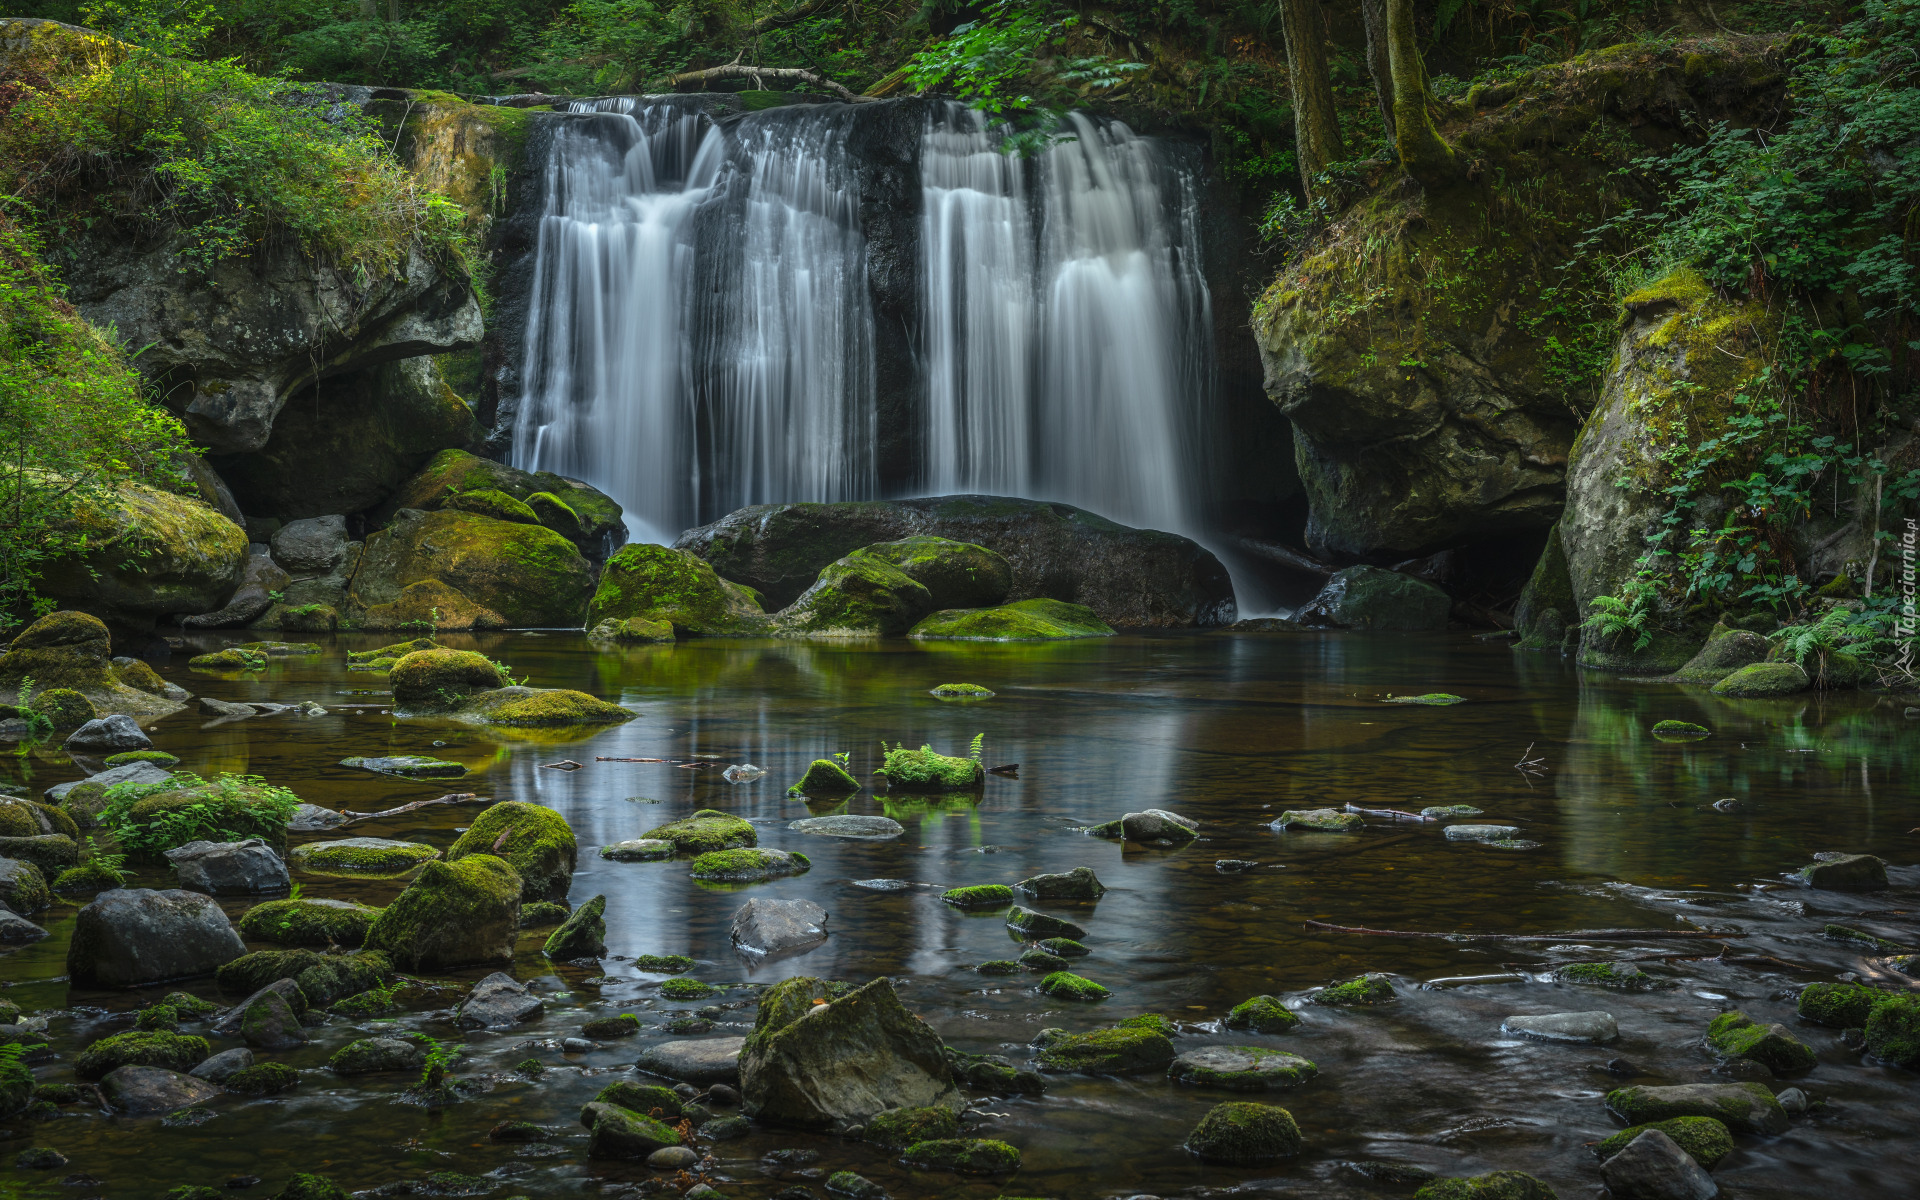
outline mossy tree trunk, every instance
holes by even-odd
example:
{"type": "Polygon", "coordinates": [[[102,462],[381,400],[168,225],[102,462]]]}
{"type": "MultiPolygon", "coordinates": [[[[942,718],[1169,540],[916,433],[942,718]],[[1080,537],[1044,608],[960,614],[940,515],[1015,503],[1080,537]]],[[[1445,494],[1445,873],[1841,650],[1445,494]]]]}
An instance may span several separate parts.
{"type": "Polygon", "coordinates": [[[1296,150],[1304,190],[1310,200],[1316,198],[1317,178],[1332,163],[1345,155],[1334,104],[1327,61],[1325,30],[1319,0],[1283,0],[1281,4],[1296,134],[1296,150]]]}
{"type": "Polygon", "coordinates": [[[1427,74],[1417,47],[1412,0],[1385,0],[1389,67],[1392,83],[1392,107],[1396,150],[1406,171],[1424,186],[1438,186],[1453,182],[1459,175],[1457,156],[1435,129],[1428,109],[1429,95],[1427,74]]]}
{"type": "Polygon", "coordinates": [[[1373,84],[1386,135],[1391,140],[1395,135],[1395,124],[1393,114],[1393,90],[1387,31],[1386,0],[1362,0],[1361,7],[1366,39],[1365,53],[1368,71],[1373,84]]]}

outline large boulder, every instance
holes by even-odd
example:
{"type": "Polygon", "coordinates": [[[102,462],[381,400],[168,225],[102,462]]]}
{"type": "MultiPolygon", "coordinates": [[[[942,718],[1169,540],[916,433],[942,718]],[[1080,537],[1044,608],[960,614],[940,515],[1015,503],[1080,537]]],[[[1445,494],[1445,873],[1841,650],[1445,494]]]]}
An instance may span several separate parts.
{"type": "Polygon", "coordinates": [[[951,496],[893,501],[750,506],[682,535],[674,544],[709,561],[721,576],[756,589],[773,605],[786,606],[814,583],[824,568],[859,548],[925,535],[946,538],[992,550],[1008,562],[1012,577],[1008,599],[1051,598],[1086,605],[1112,626],[1183,627],[1230,624],[1236,614],[1231,579],[1214,555],[1183,536],[1127,527],[1069,505],[990,496],[951,496]]]}
{"type": "Polygon", "coordinates": [[[1409,575],[1361,564],[1334,573],[1320,591],[1294,615],[1300,624],[1373,631],[1427,631],[1445,629],[1451,610],[1451,598],[1439,587],[1409,575]]]}
{"type": "Polygon", "coordinates": [[[280,412],[265,445],[254,451],[215,460],[241,506],[251,516],[293,521],[331,514],[363,512],[384,502],[440,450],[466,447],[478,439],[479,429],[466,402],[449,387],[432,358],[415,356],[328,380],[297,397],[280,412]]]}
{"type": "Polygon", "coordinates": [[[105,755],[118,752],[151,749],[151,740],[132,718],[123,714],[113,714],[87,722],[67,737],[61,746],[66,750],[105,755]]]}
{"type": "Polygon", "coordinates": [[[1734,1131],[1762,1136],[1778,1135],[1789,1127],[1789,1117],[1771,1091],[1760,1083],[1694,1084],[1668,1086],[1634,1086],[1606,1093],[1606,1108],[1631,1125],[1653,1123],[1676,1117],[1699,1116],[1716,1118],[1734,1131]]]}
{"type": "Polygon", "coordinates": [[[1648,1129],[1637,1136],[1623,1149],[1602,1163],[1601,1174],[1610,1195],[1618,1200],[1714,1200],[1720,1189],[1706,1171],[1664,1132],[1658,1129],[1648,1129]]]}
{"type": "Polygon", "coordinates": [[[347,558],[352,541],[349,536],[345,516],[335,513],[292,520],[272,534],[270,545],[273,558],[291,576],[323,576],[341,566],[347,558]]]}
{"type": "Polygon", "coordinates": [[[201,501],[126,481],[105,494],[82,501],[69,523],[72,532],[86,535],[86,550],[50,560],[41,566],[37,589],[65,605],[93,612],[130,627],[150,629],[156,619],[182,613],[198,613],[220,608],[240,581],[248,553],[247,536],[238,525],[201,501]]]}
{"type": "Polygon", "coordinates": [[[965,1104],[952,1076],[940,1037],[901,1004],[888,978],[877,979],[826,1004],[827,989],[821,980],[804,977],[778,983],[763,996],[754,1029],[739,1058],[745,1114],[765,1122],[807,1128],[831,1128],[864,1123],[890,1108],[942,1106],[957,1111],[965,1104]]]}
{"type": "Polygon", "coordinates": [[[1667,681],[1701,685],[1714,685],[1744,667],[1763,662],[1773,647],[1767,638],[1745,629],[1729,627],[1721,623],[1709,632],[1705,645],[1677,671],[1666,677],[1667,681]]]}
{"type": "Polygon", "coordinates": [[[11,858],[0,858],[0,906],[10,909],[16,914],[31,914],[42,911],[51,906],[52,898],[44,872],[33,862],[11,858]]]}
{"type": "Polygon", "coordinates": [[[236,628],[249,624],[273,607],[275,595],[284,593],[292,578],[273,559],[265,544],[252,544],[243,566],[240,579],[223,605],[208,611],[192,611],[176,614],[177,623],[188,629],[236,628]]]}
{"type": "Polygon", "coordinates": [[[522,901],[563,901],[570,887],[577,856],[576,837],[564,817],[550,808],[522,801],[503,801],[483,810],[445,855],[449,864],[476,855],[496,856],[505,860],[520,878],[522,901]]]}
{"type": "Polygon", "coordinates": [[[132,1115],[151,1115],[171,1112],[203,1104],[222,1093],[219,1086],[180,1072],[158,1067],[127,1065],[112,1071],[100,1081],[101,1094],[112,1110],[132,1115]]]}
{"type": "Polygon", "coordinates": [[[916,536],[895,541],[879,543],[866,547],[863,553],[887,563],[927,589],[934,609],[967,609],[989,607],[1003,603],[1013,586],[1012,566],[1001,555],[984,547],[934,536],[916,536]]]}
{"type": "Polygon", "coordinates": [[[929,589],[883,558],[858,549],[824,568],[815,583],[775,617],[772,631],[783,636],[867,636],[904,634],[935,608],[929,589]]]}
{"type": "Polygon", "coordinates": [[[85,695],[98,713],[121,713],[138,717],[167,715],[182,708],[178,702],[126,685],[113,669],[110,632],[99,618],[84,612],[58,611],[37,619],[13,639],[5,653],[0,655],[0,694],[12,699],[31,680],[30,697],[35,699],[51,689],[70,689],[85,695]]]}
{"type": "Polygon", "coordinates": [[[395,705],[405,711],[444,711],[455,707],[466,698],[478,692],[499,689],[505,682],[498,665],[485,656],[475,652],[440,648],[410,651],[393,662],[388,672],[395,705]]]}
{"type": "Polygon", "coordinates": [[[730,939],[737,948],[749,954],[770,956],[795,953],[817,946],[827,939],[828,912],[816,902],[803,899],[776,899],[756,897],[750,899],[736,911],[730,927],[730,939]]]}
{"type": "Polygon", "coordinates": [[[128,988],[209,975],[222,965],[245,954],[245,945],[219,904],[209,896],[184,890],[116,889],[100,893],[77,914],[67,958],[68,975],[76,986],[128,988]]]}
{"type": "Polygon", "coordinates": [[[366,947],[386,953],[397,968],[413,971],[429,971],[465,965],[511,963],[518,933],[521,879],[507,862],[490,854],[472,854],[456,862],[429,862],[373,923],[365,938],[366,947]]]}
{"type": "Polygon", "coordinates": [[[348,600],[350,610],[363,616],[376,607],[394,603],[408,585],[434,580],[515,626],[579,626],[595,589],[594,569],[571,541],[544,527],[500,520],[463,511],[405,509],[386,528],[369,536],[351,582],[348,600]]]}
{"type": "Polygon", "coordinates": [[[434,456],[419,472],[405,482],[372,516],[376,523],[388,523],[403,509],[431,510],[454,506],[459,497],[482,491],[497,492],[527,505],[537,519],[573,541],[585,556],[597,562],[604,561],[627,540],[621,506],[588,484],[548,472],[528,472],[457,449],[448,449],[434,456]],[[546,501],[558,502],[558,509],[546,501]]]}
{"type": "Polygon", "coordinates": [[[909,635],[918,640],[1010,641],[1044,641],[1113,636],[1116,631],[1087,606],[1046,598],[1030,598],[988,608],[972,609],[948,609],[932,613],[913,627],[909,635]]]}
{"type": "Polygon", "coordinates": [[[586,614],[586,628],[632,619],[665,623],[680,637],[723,636],[749,636],[764,633],[769,621],[753,591],[718,576],[714,567],[688,551],[646,544],[625,546],[608,560],[586,614]]]}

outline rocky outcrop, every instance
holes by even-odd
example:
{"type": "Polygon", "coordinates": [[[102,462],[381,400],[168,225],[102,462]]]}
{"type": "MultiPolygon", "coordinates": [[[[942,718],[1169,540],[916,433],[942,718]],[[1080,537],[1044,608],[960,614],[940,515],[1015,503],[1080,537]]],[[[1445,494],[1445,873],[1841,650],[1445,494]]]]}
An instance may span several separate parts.
{"type": "Polygon", "coordinates": [[[1371,631],[1432,631],[1446,628],[1452,601],[1445,591],[1428,582],[1401,573],[1363,565],[1347,568],[1333,574],[1320,592],[1294,615],[1299,624],[1371,631]]]}
{"type": "Polygon", "coordinates": [[[210,611],[183,611],[175,615],[177,623],[187,629],[213,629],[242,627],[259,618],[274,605],[273,595],[282,592],[291,582],[290,577],[273,559],[267,545],[255,543],[249,546],[239,581],[223,605],[210,611]]]}
{"type": "Polygon", "coordinates": [[[436,455],[371,515],[374,523],[388,524],[404,509],[432,510],[460,506],[460,499],[476,492],[495,492],[526,505],[534,521],[572,541],[582,554],[596,562],[603,561],[627,540],[621,507],[607,496],[585,483],[548,472],[529,472],[451,448],[436,455]]]}
{"type": "Polygon", "coordinates": [[[33,699],[52,689],[73,689],[87,698],[98,713],[120,713],[138,717],[158,716],[176,712],[183,706],[179,702],[125,685],[113,667],[110,631],[99,618],[83,612],[59,611],[38,619],[14,638],[5,654],[0,654],[0,693],[12,697],[30,680],[33,699]]]}
{"type": "Polygon", "coordinates": [[[126,481],[99,498],[82,501],[70,522],[72,532],[86,535],[86,551],[52,560],[41,566],[38,590],[69,607],[84,610],[133,629],[150,629],[158,617],[209,611],[223,606],[240,581],[247,558],[247,537],[238,525],[198,500],[126,481]]]}
{"type": "Polygon", "coordinates": [[[722,577],[758,590],[770,605],[786,606],[815,582],[824,568],[859,548],[919,536],[936,536],[983,547],[1001,556],[1011,568],[1010,599],[1050,598],[1088,606],[1110,625],[1125,627],[1190,627],[1231,623],[1236,613],[1230,576],[1212,553],[1179,535],[1130,528],[1068,505],[989,496],[954,496],[896,501],[749,506],[682,535],[674,544],[707,560],[722,577]]]}
{"type": "Polygon", "coordinates": [[[68,974],[76,985],[126,988],[207,975],[245,952],[244,944],[218,903],[207,895],[179,890],[117,889],[101,893],[77,914],[67,960],[68,974]]]}
{"type": "Polygon", "coordinates": [[[146,347],[134,362],[182,414],[194,439],[220,455],[256,451],[268,446],[276,419],[289,400],[323,381],[388,362],[476,346],[483,332],[479,305],[465,277],[448,271],[415,247],[396,269],[361,280],[308,258],[291,238],[269,244],[248,257],[227,259],[205,270],[184,270],[179,253],[188,234],[177,234],[153,246],[102,238],[74,257],[68,276],[71,300],[95,326],[115,328],[125,344],[146,347]]]}
{"type": "Polygon", "coordinates": [[[826,987],[820,980],[805,977],[780,982],[762,998],[758,1020],[740,1055],[741,1086],[747,1115],[766,1122],[809,1128],[830,1128],[863,1123],[893,1108],[943,1107],[957,1111],[964,1105],[938,1036],[900,1003],[889,979],[881,978],[826,1004],[826,987]]]}
{"type": "Polygon", "coordinates": [[[593,630],[604,623],[634,620],[667,625],[676,637],[747,636],[765,633],[769,621],[753,591],[721,577],[712,565],[686,550],[636,543],[621,549],[608,560],[586,614],[586,627],[593,630]]]}

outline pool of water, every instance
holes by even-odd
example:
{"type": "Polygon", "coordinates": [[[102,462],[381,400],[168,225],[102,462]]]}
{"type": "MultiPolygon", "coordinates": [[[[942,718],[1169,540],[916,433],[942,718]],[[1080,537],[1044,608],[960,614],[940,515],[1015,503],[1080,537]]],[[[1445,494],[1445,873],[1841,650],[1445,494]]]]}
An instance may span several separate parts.
{"type": "MultiPolygon", "coordinates": [[[[1821,1061],[1798,1085],[1824,1104],[1778,1139],[1745,1139],[1714,1175],[1743,1197],[1902,1193],[1909,1186],[1918,1076],[1878,1066],[1791,1013],[1797,987],[1852,971],[1910,983],[1820,931],[1836,919],[1909,944],[1918,937],[1914,725],[1896,699],[1853,694],[1733,703],[1694,689],[1582,675],[1560,660],[1454,636],[1176,634],[1037,646],[700,642],[609,651],[571,632],[442,636],[502,659],[536,685],[576,687],[629,706],[637,720],[577,738],[508,739],[460,725],[395,719],[383,708],[385,677],[345,671],[344,653],[382,639],[349,636],[253,675],[213,675],[163,663],[163,675],[216,699],[316,700],[329,715],[213,721],[189,711],[156,723],[153,740],[193,771],[256,773],[326,807],[371,812],[457,789],[551,805],[570,821],[582,845],[572,902],[606,894],[609,956],[595,970],[553,965],[538,954],[545,929],[523,937],[514,970],[545,997],[545,1017],[507,1032],[459,1034],[442,1007],[383,1024],[336,1019],[285,1061],[305,1071],[297,1091],[269,1099],[220,1098],[208,1122],[187,1128],[73,1108],[36,1126],[15,1120],[0,1153],[50,1144],[72,1162],[43,1176],[13,1175],[35,1195],[157,1197],[173,1186],[262,1177],[235,1196],[272,1196],[292,1171],[321,1171],[358,1190],[448,1169],[486,1177],[498,1197],[612,1194],[653,1174],[640,1164],[588,1162],[576,1111],[684,1011],[629,961],[638,954],[691,954],[699,980],[737,986],[802,974],[853,981],[893,976],[905,1001],[957,1049],[1024,1057],[1042,1027],[1085,1029],[1154,1011],[1184,1023],[1176,1045],[1265,1044],[1311,1058],[1319,1077],[1269,1099],[1293,1112],[1307,1140],[1301,1157],[1261,1169],[1203,1165],[1181,1149],[1188,1131],[1222,1094],[1145,1077],[1052,1076],[1044,1097],[977,1099],[968,1129],[1022,1148],[1019,1176],[988,1181],[910,1171],[873,1146],[776,1129],[713,1145],[716,1185],[731,1196],[759,1197],[851,1168],[903,1197],[1382,1194],[1343,1162],[1388,1158],[1452,1175],[1523,1169],[1573,1197],[1598,1192],[1593,1143],[1616,1129],[1601,1096],[1621,1084],[1728,1081],[1700,1036],[1725,1008],[1794,1025],[1821,1061]],[[983,977],[971,965],[1019,952],[999,914],[958,914],[937,899],[943,886],[1008,882],[1084,864],[1111,889],[1096,903],[1039,905],[1090,930],[1079,970],[1114,993],[1096,1006],[1043,997],[1033,976],[983,977]],[[807,853],[808,875],[741,888],[702,885],[679,863],[609,863],[596,848],[708,806],[754,819],[762,845],[807,853]],[[979,734],[988,764],[1019,763],[1018,778],[991,776],[978,803],[898,801],[864,791],[845,803],[804,803],[783,794],[811,759],[843,751],[864,779],[886,741],[962,754],[979,734]],[[461,1044],[468,1098],[436,1112],[401,1102],[405,1078],[336,1079],[321,1066],[341,1043],[398,1026],[461,1044]],[[1522,832],[1530,850],[1447,842],[1437,826],[1374,820],[1359,834],[1276,833],[1267,826],[1281,810],[1348,804],[1379,809],[1465,803],[1522,832]],[[746,895],[813,898],[830,912],[830,940],[801,956],[756,964],[733,951],[726,929],[746,895]],[[1519,934],[1619,928],[1739,931],[1729,954],[1771,956],[1785,965],[1715,963],[1721,941],[1524,942],[1386,938],[1316,930],[1308,922],[1404,931],[1519,934]],[[1821,851],[1876,852],[1893,863],[1894,892],[1862,898],[1800,889],[1785,877],[1821,851]],[[1546,1045],[1501,1035],[1507,1014],[1598,1010],[1616,1015],[1622,1038],[1607,1048],[1546,1045]],[[1096,840],[1078,829],[1152,806],[1197,819],[1202,837],[1177,849],[1096,840]],[[1556,963],[1632,957],[1671,987],[1633,995],[1550,981],[1556,963]],[[432,753],[472,768],[458,785],[401,781],[337,766],[343,756],[432,753]],[[833,811],[892,815],[907,831],[889,842],[855,842],[790,832],[790,820],[833,811]],[[1260,992],[1282,996],[1305,1020],[1284,1038],[1227,1032],[1216,1025],[1229,1006],[1260,992]],[[1375,1009],[1306,1005],[1311,990],[1367,970],[1391,973],[1399,999],[1375,1009]],[[650,1026],[639,1036],[573,1055],[557,1044],[589,1019],[625,1010],[650,1026]],[[561,1140],[531,1153],[484,1136],[508,1117],[555,1126],[561,1140]],[[818,1150],[813,1176],[762,1167],[761,1155],[782,1147],[818,1150]],[[1667,717],[1710,726],[1707,740],[1667,744],[1648,731],[1667,717]],[[943,703],[928,688],[962,680],[994,689],[990,702],[943,703]],[[1468,698],[1452,708],[1389,705],[1385,697],[1438,691],[1468,698]],[[925,885],[890,894],[853,886],[878,876],[925,885]],[[730,785],[718,767],[748,762],[768,774],[730,785]],[[531,1056],[551,1068],[536,1082],[510,1070],[531,1056]],[[1243,874],[1216,870],[1220,858],[1258,862],[1243,874]]],[[[0,995],[55,1014],[43,1080],[69,1080],[72,1056],[162,994],[70,990],[63,978],[74,904],[39,916],[53,937],[0,958],[0,995]]],[[[479,809],[444,806],[354,826],[351,833],[448,844],[479,809]]],[[[43,749],[0,760],[3,777],[46,787],[82,774],[63,754],[43,749]]],[[[403,884],[298,875],[306,894],[386,903],[403,884]]],[[[747,1032],[753,991],[731,990],[714,1036],[747,1032]]]]}

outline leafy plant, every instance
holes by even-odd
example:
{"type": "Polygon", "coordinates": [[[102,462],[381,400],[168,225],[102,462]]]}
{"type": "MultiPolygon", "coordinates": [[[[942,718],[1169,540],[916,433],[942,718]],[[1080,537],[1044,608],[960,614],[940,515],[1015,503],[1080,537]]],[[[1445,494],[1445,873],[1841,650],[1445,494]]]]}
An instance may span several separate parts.
{"type": "Polygon", "coordinates": [[[234,841],[257,836],[275,843],[284,838],[286,825],[301,801],[291,790],[271,785],[257,776],[224,774],[209,782],[189,772],[176,772],[168,780],[154,784],[124,783],[108,789],[98,821],[129,854],[151,857],[193,840],[234,841]],[[188,803],[158,807],[144,813],[135,813],[141,802],[164,793],[181,793],[192,798],[188,803]]]}
{"type": "Polygon", "coordinates": [[[1810,672],[1819,681],[1825,681],[1831,655],[1846,649],[1869,652],[1882,638],[1883,628],[1870,621],[1860,620],[1853,611],[1843,605],[1834,605],[1816,620],[1785,626],[1768,636],[1780,643],[1782,655],[1805,667],[1811,666],[1810,672]]]}
{"type": "Polygon", "coordinates": [[[984,737],[984,732],[976,734],[970,743],[969,758],[974,762],[979,764],[982,760],[984,737]]]}
{"type": "Polygon", "coordinates": [[[1632,635],[1634,650],[1642,650],[1651,643],[1649,592],[1643,588],[1633,588],[1625,596],[1597,595],[1591,599],[1589,616],[1581,625],[1603,640],[1611,642],[1632,635]]]}
{"type": "Polygon", "coordinates": [[[98,875],[110,877],[115,881],[123,884],[129,876],[122,869],[127,857],[125,854],[106,853],[98,847],[94,838],[90,834],[86,839],[81,865],[98,875]]]}

